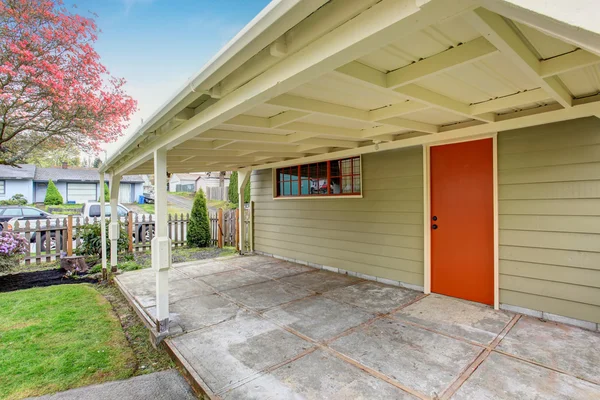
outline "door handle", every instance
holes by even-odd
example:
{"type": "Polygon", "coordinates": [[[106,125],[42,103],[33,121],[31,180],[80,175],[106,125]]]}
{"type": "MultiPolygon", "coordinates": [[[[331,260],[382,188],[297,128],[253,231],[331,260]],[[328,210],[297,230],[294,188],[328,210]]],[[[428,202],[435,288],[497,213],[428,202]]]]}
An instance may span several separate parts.
{"type": "Polygon", "coordinates": [[[432,227],[432,229],[436,230],[438,228],[437,224],[433,224],[432,227]]]}

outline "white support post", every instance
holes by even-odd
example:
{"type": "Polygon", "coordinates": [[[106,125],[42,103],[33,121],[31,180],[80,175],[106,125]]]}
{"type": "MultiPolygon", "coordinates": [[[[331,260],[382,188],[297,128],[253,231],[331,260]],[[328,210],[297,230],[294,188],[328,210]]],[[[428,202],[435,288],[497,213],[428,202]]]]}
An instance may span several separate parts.
{"type": "Polygon", "coordinates": [[[106,281],[108,277],[107,268],[107,249],[106,232],[105,199],[104,193],[105,177],[105,173],[99,173],[99,179],[101,188],[100,193],[100,209],[101,231],[102,260],[102,279],[106,281]]]}
{"type": "Polygon", "coordinates": [[[238,171],[238,199],[239,219],[238,223],[239,229],[238,228],[239,236],[239,247],[240,255],[243,255],[245,251],[245,234],[246,230],[245,221],[245,188],[249,180],[252,171],[238,171]]]}
{"type": "Polygon", "coordinates": [[[171,241],[168,236],[167,215],[167,153],[165,149],[154,150],[155,203],[155,236],[151,242],[152,266],[156,273],[156,316],[157,322],[156,326],[159,337],[168,334],[169,316],[169,290],[168,283],[169,269],[171,265],[171,241]]]}
{"type": "MultiPolygon", "coordinates": [[[[118,203],[119,189],[121,177],[122,176],[113,174],[111,177],[109,187],[110,199],[111,221],[109,227],[109,238],[111,242],[110,255],[111,272],[116,272],[118,263],[117,258],[118,250],[119,228],[118,203]]],[[[102,185],[101,196],[102,198],[104,194],[104,188],[102,185]]]]}

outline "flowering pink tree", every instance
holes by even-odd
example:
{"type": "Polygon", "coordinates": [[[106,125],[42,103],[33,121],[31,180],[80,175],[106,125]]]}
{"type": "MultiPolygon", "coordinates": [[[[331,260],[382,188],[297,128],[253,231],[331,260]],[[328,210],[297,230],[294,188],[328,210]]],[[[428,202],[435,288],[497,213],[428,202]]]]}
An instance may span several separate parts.
{"type": "Polygon", "coordinates": [[[123,91],[124,80],[110,76],[93,47],[97,37],[97,27],[93,19],[70,13],[64,7],[61,0],[0,0],[0,164],[14,165],[33,149],[42,146],[54,148],[75,146],[85,151],[97,151],[102,143],[112,142],[122,135],[127,122],[136,108],[136,102],[123,91]]]}

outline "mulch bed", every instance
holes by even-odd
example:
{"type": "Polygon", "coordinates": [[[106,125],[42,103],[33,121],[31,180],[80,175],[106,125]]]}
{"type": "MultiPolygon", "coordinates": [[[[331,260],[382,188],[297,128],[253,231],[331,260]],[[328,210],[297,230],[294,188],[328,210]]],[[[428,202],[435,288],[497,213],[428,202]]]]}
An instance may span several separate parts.
{"type": "Polygon", "coordinates": [[[65,272],[59,269],[51,269],[51,270],[17,273],[0,276],[0,292],[7,292],[36,287],[44,287],[65,284],[92,283],[97,283],[98,279],[87,277],[68,278],[64,276],[65,272]]]}

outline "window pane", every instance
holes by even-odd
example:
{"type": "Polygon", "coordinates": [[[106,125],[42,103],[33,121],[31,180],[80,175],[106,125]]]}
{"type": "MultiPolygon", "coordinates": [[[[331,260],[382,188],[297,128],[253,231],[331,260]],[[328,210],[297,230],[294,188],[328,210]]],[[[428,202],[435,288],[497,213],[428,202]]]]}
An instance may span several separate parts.
{"type": "Polygon", "coordinates": [[[340,166],[340,161],[338,160],[336,161],[331,161],[331,176],[334,177],[340,176],[341,169],[340,166]]]}
{"type": "Polygon", "coordinates": [[[3,215],[8,216],[22,216],[22,212],[20,208],[9,208],[4,211],[3,215]]]}
{"type": "Polygon", "coordinates": [[[22,210],[24,216],[39,216],[44,213],[40,210],[35,209],[31,208],[25,208],[22,210]]]}
{"type": "Polygon", "coordinates": [[[360,174],[360,157],[353,159],[353,174],[360,174]]]}
{"type": "Polygon", "coordinates": [[[279,181],[283,181],[285,176],[284,170],[283,169],[279,169],[278,172],[278,179],[279,181]]]}
{"type": "Polygon", "coordinates": [[[291,193],[290,187],[290,182],[283,182],[283,195],[285,196],[289,196],[291,193]]]}
{"type": "Polygon", "coordinates": [[[352,177],[350,176],[344,176],[342,179],[342,193],[353,193],[352,188],[352,177]]]}
{"type": "Polygon", "coordinates": [[[301,184],[301,195],[309,195],[311,192],[311,181],[307,179],[302,179],[301,184]]]}
{"type": "Polygon", "coordinates": [[[0,194],[5,194],[5,181],[0,181],[0,194]]]}
{"type": "Polygon", "coordinates": [[[340,179],[342,178],[336,177],[332,178],[331,179],[331,194],[340,194],[341,192],[341,188],[340,179]]]}
{"type": "Polygon", "coordinates": [[[309,166],[308,164],[306,165],[302,165],[300,168],[301,178],[303,179],[305,179],[309,178],[309,166]]]}
{"type": "Polygon", "coordinates": [[[360,185],[360,177],[358,176],[354,176],[353,187],[353,192],[356,193],[360,193],[361,190],[360,185]]]}
{"type": "Polygon", "coordinates": [[[280,196],[283,195],[284,189],[284,182],[279,182],[278,189],[278,193],[276,193],[280,196]]]}
{"type": "Polygon", "coordinates": [[[351,175],[352,173],[352,160],[350,159],[346,159],[341,161],[342,173],[342,175],[351,175]]]}

